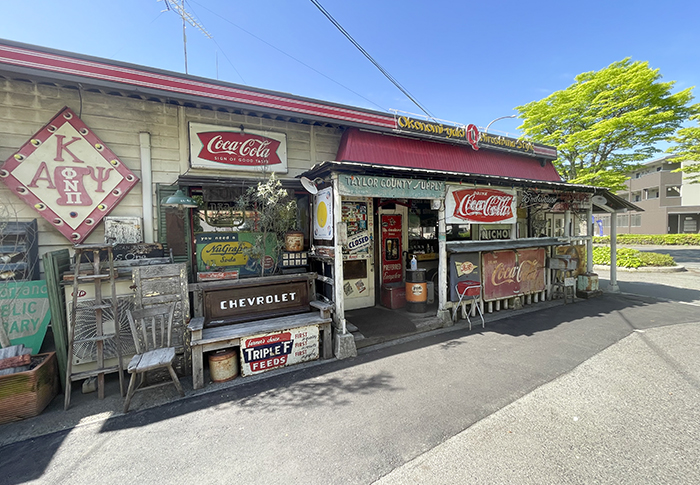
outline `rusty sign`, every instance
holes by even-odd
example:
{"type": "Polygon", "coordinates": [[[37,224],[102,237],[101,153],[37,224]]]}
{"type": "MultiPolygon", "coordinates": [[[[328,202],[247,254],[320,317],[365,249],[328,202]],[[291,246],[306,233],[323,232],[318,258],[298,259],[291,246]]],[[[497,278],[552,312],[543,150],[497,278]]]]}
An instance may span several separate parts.
{"type": "Polygon", "coordinates": [[[81,243],[116,206],[137,183],[138,179],[104,143],[78,117],[70,108],[65,107],[15,153],[7,159],[0,169],[0,178],[16,195],[33,208],[67,238],[74,243],[81,243]]]}
{"type": "Polygon", "coordinates": [[[277,368],[318,359],[319,355],[319,326],[308,326],[285,331],[253,336],[242,340],[240,350],[241,372],[243,376],[249,376],[277,368]]]}
{"type": "Polygon", "coordinates": [[[527,294],[535,293],[545,289],[545,251],[543,247],[518,250],[508,250],[482,253],[484,298],[486,300],[497,300],[527,294]]]}

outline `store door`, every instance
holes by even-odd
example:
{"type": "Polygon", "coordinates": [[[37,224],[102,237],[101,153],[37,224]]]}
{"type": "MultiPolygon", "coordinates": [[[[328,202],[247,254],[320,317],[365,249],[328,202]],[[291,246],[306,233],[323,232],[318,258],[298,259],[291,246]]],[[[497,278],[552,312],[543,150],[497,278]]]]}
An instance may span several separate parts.
{"type": "Polygon", "coordinates": [[[345,309],[349,310],[375,306],[374,257],[374,227],[372,198],[343,198],[342,205],[342,219],[347,228],[347,242],[343,247],[343,273],[344,277],[343,286],[345,309]]]}
{"type": "Polygon", "coordinates": [[[381,250],[381,261],[380,284],[403,283],[405,267],[403,254],[407,249],[406,241],[407,235],[406,225],[407,213],[406,207],[399,206],[395,209],[389,210],[380,210],[379,215],[381,250]]]}

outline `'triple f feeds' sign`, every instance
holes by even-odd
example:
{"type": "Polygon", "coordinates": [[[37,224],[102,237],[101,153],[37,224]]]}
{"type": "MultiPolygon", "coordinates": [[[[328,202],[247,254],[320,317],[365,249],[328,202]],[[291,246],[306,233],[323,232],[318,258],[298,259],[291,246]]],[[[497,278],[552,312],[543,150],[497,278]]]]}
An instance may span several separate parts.
{"type": "Polygon", "coordinates": [[[319,355],[319,326],[308,326],[282,332],[254,336],[244,339],[241,344],[241,372],[243,376],[249,376],[270,370],[317,359],[319,355]]]}
{"type": "Polygon", "coordinates": [[[0,178],[12,192],[33,208],[56,229],[73,243],[81,243],[116,206],[137,183],[138,179],[121,161],[70,108],[65,107],[3,164],[0,168],[0,178]]]}

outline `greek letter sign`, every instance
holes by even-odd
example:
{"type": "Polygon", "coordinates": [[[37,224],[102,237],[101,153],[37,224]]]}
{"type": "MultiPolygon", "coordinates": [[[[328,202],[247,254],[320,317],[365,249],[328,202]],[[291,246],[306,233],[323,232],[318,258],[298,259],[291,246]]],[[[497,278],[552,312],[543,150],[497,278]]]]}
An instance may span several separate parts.
{"type": "Polygon", "coordinates": [[[270,370],[317,359],[319,355],[319,326],[308,326],[286,331],[249,337],[242,340],[240,350],[241,372],[243,376],[249,376],[270,370]]]}
{"type": "Polygon", "coordinates": [[[500,190],[489,188],[464,188],[458,185],[449,185],[445,201],[446,211],[446,224],[460,224],[465,222],[476,223],[494,223],[505,224],[517,222],[516,207],[516,196],[513,190],[500,190]]]}
{"type": "Polygon", "coordinates": [[[77,116],[71,109],[65,107],[5,162],[0,169],[0,178],[12,192],[33,208],[62,234],[73,243],[81,243],[113,209],[137,183],[138,179],[119,159],[77,116]]]}

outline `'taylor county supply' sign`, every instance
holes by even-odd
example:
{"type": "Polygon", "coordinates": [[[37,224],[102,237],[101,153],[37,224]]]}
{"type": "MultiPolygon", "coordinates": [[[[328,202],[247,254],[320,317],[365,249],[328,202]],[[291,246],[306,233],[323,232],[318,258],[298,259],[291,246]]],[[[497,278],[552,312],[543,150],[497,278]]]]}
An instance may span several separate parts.
{"type": "Polygon", "coordinates": [[[137,183],[138,179],[120,160],[70,108],[65,107],[28,141],[6,160],[0,169],[0,178],[12,192],[33,208],[67,238],[74,243],[81,243],[115,207],[137,183]]]}

